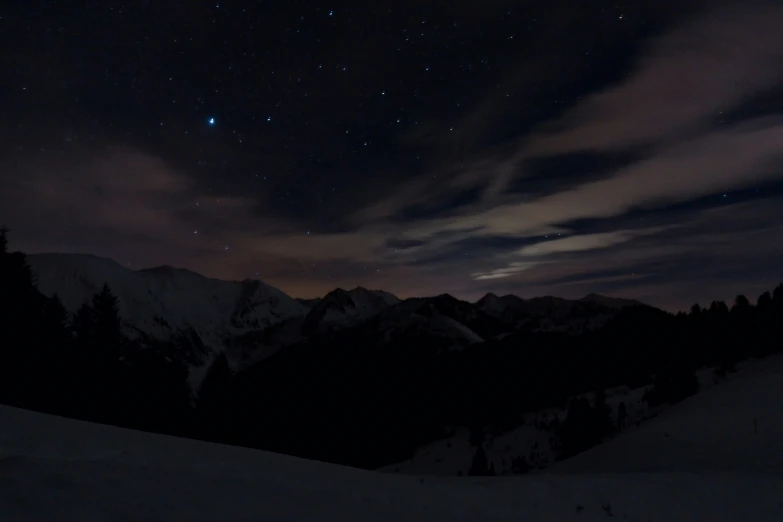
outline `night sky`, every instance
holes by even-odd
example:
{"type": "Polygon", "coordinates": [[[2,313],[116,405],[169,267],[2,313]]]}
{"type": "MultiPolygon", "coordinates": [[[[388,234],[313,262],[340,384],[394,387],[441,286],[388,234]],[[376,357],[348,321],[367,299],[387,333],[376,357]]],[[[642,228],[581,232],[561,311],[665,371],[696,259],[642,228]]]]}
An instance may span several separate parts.
{"type": "Polygon", "coordinates": [[[472,300],[487,292],[578,297],[590,292],[630,297],[672,309],[746,293],[751,299],[783,280],[783,3],[777,1],[426,1],[318,2],[296,1],[27,1],[7,2],[0,10],[3,51],[0,55],[0,220],[10,227],[13,247],[29,252],[78,252],[110,257],[131,269],[170,264],[224,279],[258,278],[298,297],[314,297],[339,286],[382,288],[404,297],[445,293],[472,300]]]}

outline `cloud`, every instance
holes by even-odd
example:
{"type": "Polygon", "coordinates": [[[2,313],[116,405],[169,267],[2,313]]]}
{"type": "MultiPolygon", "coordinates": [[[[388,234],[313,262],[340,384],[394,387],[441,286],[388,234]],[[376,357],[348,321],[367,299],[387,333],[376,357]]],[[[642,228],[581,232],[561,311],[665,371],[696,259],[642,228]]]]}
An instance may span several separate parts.
{"type": "Polygon", "coordinates": [[[644,229],[626,230],[592,234],[575,235],[567,237],[538,242],[524,247],[516,251],[512,255],[528,259],[537,259],[537,261],[528,261],[524,262],[516,261],[509,263],[507,267],[493,270],[486,273],[476,273],[472,274],[475,280],[481,280],[505,278],[533,268],[542,263],[541,259],[555,256],[559,254],[568,254],[608,248],[624,243],[643,236],[655,234],[668,227],[653,227],[644,229]]]}
{"type": "MultiPolygon", "coordinates": [[[[584,235],[577,235],[538,243],[524,247],[517,252],[518,255],[529,257],[538,257],[556,253],[575,252],[609,247],[621,243],[628,241],[641,234],[639,231],[624,230],[604,233],[584,235]]],[[[651,231],[643,231],[649,233],[651,231]]]]}
{"type": "Polygon", "coordinates": [[[534,258],[536,265],[529,270],[515,274],[513,280],[507,279],[503,291],[517,291],[525,296],[551,292],[556,288],[559,296],[576,297],[595,291],[612,295],[638,298],[646,302],[673,310],[688,308],[696,299],[703,303],[713,299],[729,300],[739,293],[754,296],[777,285],[783,277],[780,267],[783,260],[783,244],[777,239],[783,235],[783,224],[779,220],[783,198],[777,196],[707,209],[695,209],[682,214],[677,227],[651,227],[652,233],[640,235],[632,240],[601,248],[564,252],[554,252],[534,258]]]}
{"type": "Polygon", "coordinates": [[[26,201],[37,201],[40,212],[33,216],[44,222],[55,223],[61,220],[76,221],[81,224],[90,223],[98,227],[112,228],[118,226],[135,230],[147,230],[151,227],[168,226],[171,205],[182,203],[171,200],[171,196],[183,194],[189,187],[189,182],[160,159],[134,149],[116,148],[91,157],[67,160],[57,165],[55,161],[22,163],[13,179],[7,184],[8,194],[14,196],[5,203],[18,212],[24,211],[17,202],[26,201]]]}
{"type": "Polygon", "coordinates": [[[324,261],[335,261],[342,260],[357,263],[368,263],[376,261],[381,257],[378,252],[387,250],[385,234],[371,231],[336,234],[317,234],[309,235],[305,233],[261,236],[249,230],[235,236],[235,241],[242,243],[250,250],[259,254],[268,253],[291,258],[324,261]]]}
{"type": "Polygon", "coordinates": [[[552,286],[557,287],[570,286],[593,287],[597,285],[604,285],[608,283],[623,283],[632,281],[643,280],[654,276],[656,274],[646,273],[634,273],[632,274],[628,274],[612,276],[589,276],[576,279],[571,279],[564,281],[551,283],[552,286]]]}
{"type": "Polygon", "coordinates": [[[571,109],[555,125],[563,130],[541,133],[528,144],[527,153],[537,155],[589,150],[608,150],[664,141],[670,143],[750,97],[762,93],[783,81],[783,33],[778,29],[783,15],[783,5],[769,4],[750,7],[725,7],[707,13],[651,42],[646,55],[626,80],[612,87],[591,95],[571,109]]]}
{"type": "Polygon", "coordinates": [[[531,202],[517,202],[500,205],[481,212],[473,212],[422,222],[411,228],[408,236],[412,239],[423,239],[444,231],[472,230],[476,236],[510,235],[540,235],[542,231],[554,232],[563,224],[573,220],[616,216],[637,208],[645,208],[688,200],[781,177],[780,171],[773,167],[783,156],[783,121],[764,119],[741,125],[725,131],[716,131],[661,151],[657,155],[622,169],[609,178],[580,185],[570,190],[555,193],[531,202]]]}
{"type": "MultiPolygon", "coordinates": [[[[724,112],[752,97],[770,90],[783,81],[783,34],[776,28],[783,17],[783,6],[770,4],[765,6],[721,7],[693,19],[650,41],[646,52],[628,77],[616,84],[588,96],[575,105],[556,121],[549,121],[534,131],[511,152],[486,156],[492,161],[483,163],[484,168],[468,170],[464,176],[486,185],[485,200],[488,206],[502,197],[510,181],[524,173],[524,162],[533,157],[587,151],[606,152],[644,145],[668,146],[682,139],[691,139],[724,112]]],[[[488,108],[496,107],[498,98],[494,93],[467,116],[466,123],[478,126],[476,118],[489,119],[488,108]]]]}
{"type": "Polygon", "coordinates": [[[482,273],[480,272],[472,274],[473,278],[478,281],[483,280],[488,280],[505,278],[533,268],[538,265],[538,263],[530,262],[511,262],[508,267],[493,270],[487,273],[482,273]]]}
{"type": "Polygon", "coordinates": [[[260,233],[271,225],[253,216],[254,203],[251,199],[214,195],[198,187],[186,174],[154,155],[133,147],[102,147],[97,145],[92,151],[19,162],[7,171],[0,200],[10,227],[20,233],[15,239],[23,249],[33,252],[46,248],[69,252],[89,252],[114,258],[121,262],[144,262],[165,254],[167,263],[190,266],[199,265],[204,258],[224,254],[227,228],[237,226],[254,226],[260,233]],[[35,202],[35,211],[28,206],[28,202],[35,202]]]}
{"type": "MultiPolygon", "coordinates": [[[[439,167],[356,213],[354,223],[391,219],[403,209],[424,202],[438,200],[465,188],[483,187],[483,198],[439,217],[411,224],[405,235],[409,239],[426,240],[443,231],[472,231],[471,236],[530,236],[569,232],[561,224],[575,219],[615,217],[635,208],[647,208],[749,185],[778,176],[768,168],[780,155],[781,121],[760,120],[721,131],[709,128],[723,112],[783,82],[783,33],[777,30],[777,22],[783,18],[783,6],[770,4],[766,6],[720,7],[695,18],[650,41],[646,51],[631,73],[617,83],[581,100],[555,122],[550,122],[525,137],[471,158],[463,158],[439,167]],[[588,151],[601,152],[624,150],[644,144],[651,145],[647,158],[618,171],[608,178],[527,202],[507,192],[508,181],[526,175],[526,162],[540,156],[588,151]]],[[[495,107],[496,100],[490,97],[467,115],[468,120],[486,111],[482,107],[495,107]]]]}

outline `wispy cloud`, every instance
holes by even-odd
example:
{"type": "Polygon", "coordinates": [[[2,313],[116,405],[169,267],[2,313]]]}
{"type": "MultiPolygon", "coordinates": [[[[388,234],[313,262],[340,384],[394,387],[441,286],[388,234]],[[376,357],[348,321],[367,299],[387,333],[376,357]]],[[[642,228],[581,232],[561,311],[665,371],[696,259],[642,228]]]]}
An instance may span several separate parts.
{"type": "Polygon", "coordinates": [[[542,133],[534,138],[527,147],[530,154],[554,154],[580,150],[607,150],[643,144],[674,141],[696,130],[707,121],[719,119],[720,113],[749,98],[779,84],[783,79],[783,33],[778,29],[783,15],[783,6],[772,3],[723,7],[707,13],[651,42],[645,55],[628,78],[614,86],[589,96],[566,113],[555,125],[563,130],[542,133]]]}
{"type": "Polygon", "coordinates": [[[478,272],[471,275],[478,281],[485,280],[500,279],[529,270],[535,267],[539,263],[531,262],[512,262],[506,267],[498,269],[495,269],[487,273],[478,272]]]}
{"type": "Polygon", "coordinates": [[[630,230],[624,230],[594,234],[576,235],[538,243],[524,247],[517,252],[518,255],[528,257],[536,257],[559,253],[576,252],[605,248],[629,241],[633,238],[658,232],[661,228],[630,230]]]}

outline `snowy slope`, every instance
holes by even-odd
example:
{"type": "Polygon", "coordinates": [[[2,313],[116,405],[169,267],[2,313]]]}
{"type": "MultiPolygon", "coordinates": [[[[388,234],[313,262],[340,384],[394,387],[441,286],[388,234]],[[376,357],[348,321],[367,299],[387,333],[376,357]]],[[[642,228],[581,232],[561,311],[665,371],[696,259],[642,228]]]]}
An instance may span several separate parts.
{"type": "MultiPolygon", "coordinates": [[[[563,467],[570,470],[585,458],[589,463],[584,469],[615,471],[665,470],[702,471],[700,466],[682,467],[700,454],[691,448],[675,449],[675,445],[695,446],[706,443],[700,447],[710,456],[724,447],[748,446],[759,452],[755,462],[762,467],[783,460],[783,406],[774,404],[774,397],[783,391],[783,358],[769,358],[761,361],[748,361],[739,366],[740,371],[728,381],[714,383],[714,369],[709,368],[696,372],[702,392],[681,404],[651,410],[643,397],[649,386],[633,389],[623,386],[606,390],[606,400],[616,424],[618,407],[621,402],[625,405],[627,428],[613,439],[589,451],[555,465],[553,469],[563,467]],[[753,429],[753,422],[746,419],[749,415],[756,419],[760,435],[729,440],[732,431],[721,427],[745,426],[737,430],[747,437],[753,429]],[[635,447],[656,446],[641,453],[635,453],[635,447]],[[690,440],[679,440],[677,433],[689,434],[690,440]],[[746,390],[737,392],[738,383],[745,383],[746,390]],[[763,375],[769,376],[770,382],[757,381],[763,375]],[[766,435],[760,431],[766,425],[766,435]],[[774,455],[771,462],[766,455],[774,455]],[[638,462],[639,458],[650,460],[638,462]]],[[[488,460],[497,475],[520,473],[519,462],[524,459],[528,469],[550,468],[556,460],[551,422],[556,418],[562,422],[566,415],[566,409],[548,409],[524,415],[522,426],[504,433],[486,434],[483,446],[488,460]]],[[[477,448],[471,445],[469,430],[459,429],[449,437],[419,448],[412,459],[383,467],[379,471],[405,474],[451,476],[466,475],[477,448]]],[[[590,401],[594,400],[594,393],[583,395],[590,401]]],[[[743,448],[741,455],[749,455],[743,448]]]]}
{"type": "Polygon", "coordinates": [[[739,471],[731,473],[613,473],[544,474],[510,478],[467,478],[425,479],[384,474],[319,463],[271,453],[149,434],[72,420],[0,406],[0,513],[4,522],[79,520],[94,522],[177,521],[255,521],[300,522],[324,521],[363,522],[534,521],[538,522],[605,521],[611,516],[634,522],[752,521],[763,522],[783,520],[783,476],[739,471]]]}
{"type": "Polygon", "coordinates": [[[161,267],[136,271],[128,269],[109,259],[86,255],[58,254],[38,254],[28,256],[28,261],[37,278],[39,290],[48,295],[57,293],[68,311],[73,312],[83,303],[91,298],[107,282],[119,301],[120,312],[129,334],[142,332],[158,339],[166,339],[176,332],[191,329],[197,333],[206,346],[216,352],[222,349],[227,339],[246,332],[262,329],[290,318],[303,317],[308,311],[307,307],[277,289],[256,281],[232,282],[211,279],[187,270],[168,267],[161,267]]]}
{"type": "Polygon", "coordinates": [[[450,296],[439,296],[431,298],[413,298],[407,299],[379,314],[369,326],[373,328],[380,345],[400,338],[417,339],[415,338],[443,341],[455,348],[460,348],[471,344],[483,342],[485,339],[470,326],[478,327],[485,326],[481,321],[482,313],[474,308],[469,303],[457,300],[450,296]]]}
{"type": "MultiPolygon", "coordinates": [[[[524,415],[519,427],[503,433],[486,433],[483,446],[489,463],[497,475],[509,475],[525,472],[517,467],[523,459],[528,469],[539,469],[551,466],[557,456],[553,448],[554,436],[551,425],[555,418],[562,422],[566,415],[566,409],[546,409],[524,415]]],[[[379,468],[382,472],[420,475],[455,476],[466,475],[471,465],[476,449],[471,443],[469,430],[463,428],[457,430],[448,438],[420,447],[412,459],[379,468]]],[[[620,401],[626,405],[627,424],[631,426],[648,419],[652,415],[642,397],[649,386],[633,389],[624,386],[606,390],[607,404],[615,415],[620,401]]],[[[585,394],[586,398],[592,401],[595,394],[585,394]]]]}
{"type": "Polygon", "coordinates": [[[294,344],[307,338],[302,331],[303,318],[294,318],[280,322],[262,330],[254,330],[235,336],[229,341],[225,352],[232,372],[240,372],[266,359],[281,349],[294,344]]]}
{"type": "Polygon", "coordinates": [[[454,347],[463,347],[471,344],[483,342],[485,340],[463,324],[450,317],[436,313],[424,314],[394,309],[394,313],[382,316],[377,324],[379,337],[381,343],[403,336],[415,337],[420,336],[426,336],[430,338],[437,338],[451,341],[454,347]]]}
{"type": "MultiPolygon", "coordinates": [[[[674,470],[692,472],[717,471],[736,471],[772,472],[783,476],[783,356],[775,356],[746,364],[740,371],[727,380],[664,411],[656,418],[584,453],[555,465],[550,470],[560,472],[578,472],[595,471],[608,472],[665,471],[674,470]]],[[[783,489],[780,498],[783,503],[783,489]]]]}

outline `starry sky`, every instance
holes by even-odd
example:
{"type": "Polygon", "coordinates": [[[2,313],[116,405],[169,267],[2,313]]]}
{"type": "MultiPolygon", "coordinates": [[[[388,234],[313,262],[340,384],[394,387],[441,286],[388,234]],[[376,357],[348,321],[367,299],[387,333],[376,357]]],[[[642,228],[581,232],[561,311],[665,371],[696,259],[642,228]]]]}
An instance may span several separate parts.
{"type": "Polygon", "coordinates": [[[226,279],[258,278],[298,297],[315,297],[337,287],[383,288],[404,297],[445,293],[472,300],[487,292],[578,297],[590,292],[635,298],[674,310],[743,293],[752,298],[783,280],[783,30],[783,4],[776,1],[551,1],[545,2],[432,0],[363,2],[284,0],[177,1],[157,0],[76,2],[29,0],[6,3],[0,11],[4,53],[0,53],[0,218],[12,231],[13,246],[28,252],[80,252],[109,257],[133,269],[167,264],[226,279]]]}

